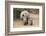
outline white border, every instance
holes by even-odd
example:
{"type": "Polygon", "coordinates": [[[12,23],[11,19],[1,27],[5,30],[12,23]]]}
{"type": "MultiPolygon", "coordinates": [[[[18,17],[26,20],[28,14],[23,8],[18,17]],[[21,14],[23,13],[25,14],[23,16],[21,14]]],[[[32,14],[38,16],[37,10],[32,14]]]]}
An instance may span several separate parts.
{"type": "Polygon", "coordinates": [[[10,5],[10,32],[19,31],[31,31],[42,30],[42,6],[37,6],[27,5],[23,6],[25,5],[10,5]],[[13,8],[28,8],[39,9],[39,27],[32,27],[30,28],[31,27],[27,27],[25,28],[26,27],[20,28],[13,28],[13,8]]]}

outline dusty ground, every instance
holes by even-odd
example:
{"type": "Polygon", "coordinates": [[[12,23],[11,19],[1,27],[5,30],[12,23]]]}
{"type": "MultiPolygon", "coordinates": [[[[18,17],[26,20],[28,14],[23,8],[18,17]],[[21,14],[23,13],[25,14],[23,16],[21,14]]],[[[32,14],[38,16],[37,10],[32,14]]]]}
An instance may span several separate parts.
{"type": "MultiPolygon", "coordinates": [[[[33,25],[31,26],[36,26],[34,27],[39,26],[39,15],[37,14],[31,14],[33,21],[33,25]]],[[[13,24],[14,28],[19,27],[23,27],[24,25],[23,21],[21,20],[16,20],[12,22],[14,23],[13,24]]],[[[30,26],[32,25],[28,25],[26,26],[30,26]]]]}

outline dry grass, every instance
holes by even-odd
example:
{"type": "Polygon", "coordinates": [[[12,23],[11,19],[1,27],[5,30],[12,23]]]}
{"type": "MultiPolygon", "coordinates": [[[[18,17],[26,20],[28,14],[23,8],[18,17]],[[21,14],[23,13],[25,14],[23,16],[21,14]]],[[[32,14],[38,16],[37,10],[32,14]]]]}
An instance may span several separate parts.
{"type": "MultiPolygon", "coordinates": [[[[31,14],[33,21],[33,25],[31,26],[36,26],[34,27],[39,26],[39,15],[37,14],[31,14]]],[[[15,20],[14,22],[13,20],[13,24],[14,28],[19,27],[23,27],[24,25],[23,21],[21,20],[15,20]]],[[[26,25],[29,26],[31,25],[26,25]]]]}

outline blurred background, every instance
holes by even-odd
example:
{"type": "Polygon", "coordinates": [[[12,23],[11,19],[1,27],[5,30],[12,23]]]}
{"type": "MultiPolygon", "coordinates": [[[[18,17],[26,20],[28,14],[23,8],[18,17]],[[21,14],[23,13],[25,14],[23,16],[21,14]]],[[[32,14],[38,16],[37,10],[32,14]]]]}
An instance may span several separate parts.
{"type": "Polygon", "coordinates": [[[13,8],[13,14],[14,20],[17,19],[21,18],[20,17],[20,13],[25,10],[29,12],[30,13],[35,14],[39,14],[39,9],[35,9],[23,8],[13,8]]]}

